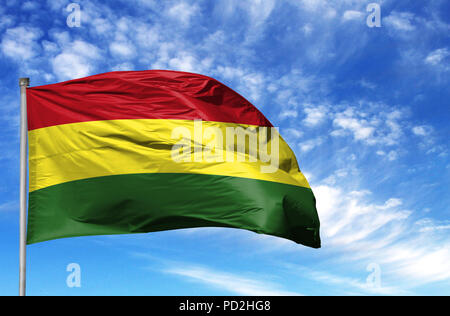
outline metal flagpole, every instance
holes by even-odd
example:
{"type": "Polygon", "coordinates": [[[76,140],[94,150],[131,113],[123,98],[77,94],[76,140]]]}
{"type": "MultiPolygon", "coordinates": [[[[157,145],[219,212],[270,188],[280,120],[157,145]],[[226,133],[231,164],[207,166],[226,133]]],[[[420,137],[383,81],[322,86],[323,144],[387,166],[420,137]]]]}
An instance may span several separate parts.
{"type": "Polygon", "coordinates": [[[21,114],[20,137],[20,242],[19,251],[20,255],[19,262],[19,296],[25,296],[26,292],[26,233],[27,211],[27,191],[26,189],[27,171],[27,108],[26,91],[29,84],[29,78],[20,78],[19,80],[21,104],[21,114]]]}

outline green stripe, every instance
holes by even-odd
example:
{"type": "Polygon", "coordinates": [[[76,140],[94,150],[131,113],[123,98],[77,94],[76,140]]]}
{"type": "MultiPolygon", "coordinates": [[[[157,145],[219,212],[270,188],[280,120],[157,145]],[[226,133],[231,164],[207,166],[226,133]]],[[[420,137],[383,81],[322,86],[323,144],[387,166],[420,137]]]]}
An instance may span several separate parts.
{"type": "Polygon", "coordinates": [[[286,238],[302,244],[316,248],[320,247],[319,222],[315,206],[315,200],[311,190],[306,188],[273,182],[233,177],[195,174],[133,174],[91,178],[60,184],[31,192],[29,198],[28,231],[27,243],[31,244],[48,240],[76,236],[139,233],[195,227],[233,227],[286,238]]]}

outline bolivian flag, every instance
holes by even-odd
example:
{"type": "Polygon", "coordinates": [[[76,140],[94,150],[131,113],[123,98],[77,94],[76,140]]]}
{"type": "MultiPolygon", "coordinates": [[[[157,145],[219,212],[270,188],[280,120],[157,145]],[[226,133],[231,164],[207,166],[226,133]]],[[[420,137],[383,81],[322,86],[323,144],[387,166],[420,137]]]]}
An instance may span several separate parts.
{"type": "Polygon", "coordinates": [[[293,152],[266,118],[251,104],[240,95],[214,79],[197,74],[160,70],[154,71],[112,72],[45,86],[34,87],[27,89],[29,161],[29,203],[27,237],[28,244],[65,237],[112,234],[140,233],[185,228],[213,226],[239,228],[286,238],[311,247],[320,248],[319,224],[314,195],[299,168],[293,152]]]}

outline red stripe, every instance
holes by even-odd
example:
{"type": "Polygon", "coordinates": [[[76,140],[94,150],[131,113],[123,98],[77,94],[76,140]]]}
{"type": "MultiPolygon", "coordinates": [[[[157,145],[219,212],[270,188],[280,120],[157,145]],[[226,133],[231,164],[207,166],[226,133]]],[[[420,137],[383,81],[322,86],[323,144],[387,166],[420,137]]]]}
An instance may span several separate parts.
{"type": "Polygon", "coordinates": [[[203,119],[201,120],[264,126],[272,126],[270,122],[248,101],[231,89],[214,79],[201,75],[190,73],[161,70],[111,72],[55,84],[29,88],[27,92],[28,114],[28,129],[31,130],[56,125],[89,121],[123,119],[181,119],[186,120],[203,119]]]}

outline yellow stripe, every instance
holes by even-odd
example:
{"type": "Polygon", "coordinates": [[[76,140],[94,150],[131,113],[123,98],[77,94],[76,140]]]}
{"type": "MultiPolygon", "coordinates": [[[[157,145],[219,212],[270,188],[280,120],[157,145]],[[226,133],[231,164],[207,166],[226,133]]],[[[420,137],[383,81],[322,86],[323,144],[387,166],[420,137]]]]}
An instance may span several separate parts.
{"type": "MultiPolygon", "coordinates": [[[[248,143],[245,149],[245,161],[227,161],[231,156],[238,160],[237,155],[226,150],[226,140],[227,128],[249,128],[256,132],[265,128],[239,124],[215,122],[180,120],[115,120],[86,122],[53,126],[29,131],[29,148],[30,192],[50,186],[71,181],[104,176],[123,174],[156,173],[193,173],[240,177],[279,182],[309,188],[308,182],[300,171],[293,152],[280,136],[276,134],[279,144],[279,168],[273,173],[263,173],[261,168],[269,166],[267,160],[262,161],[258,155],[256,163],[248,159],[255,158],[249,150],[248,143]],[[176,162],[173,157],[173,148],[180,140],[192,145],[191,152],[179,156],[193,161],[176,162]],[[213,129],[221,131],[224,136],[222,145],[218,141],[217,150],[211,150],[211,144],[215,143],[213,129]],[[180,131],[191,132],[192,138],[189,142],[175,131],[180,131]],[[224,162],[214,161],[212,153],[224,158],[224,162]]],[[[272,142],[268,142],[269,151],[272,142]]],[[[215,135],[220,139],[220,133],[215,135]]]]}

